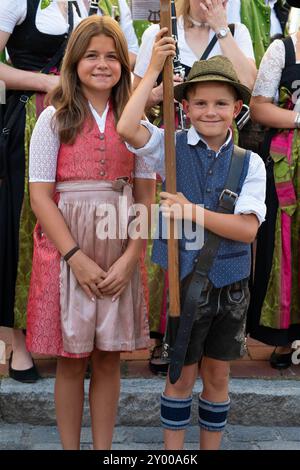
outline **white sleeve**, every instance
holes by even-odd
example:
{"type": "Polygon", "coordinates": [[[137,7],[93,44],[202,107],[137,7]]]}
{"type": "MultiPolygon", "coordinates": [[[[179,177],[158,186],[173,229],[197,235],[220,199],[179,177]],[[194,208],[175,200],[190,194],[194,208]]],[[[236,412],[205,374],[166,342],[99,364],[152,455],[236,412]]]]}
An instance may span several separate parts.
{"type": "Polygon", "coordinates": [[[234,38],[237,43],[238,47],[240,48],[247,58],[253,59],[255,62],[255,59],[253,47],[251,37],[248,29],[244,24],[240,23],[235,23],[235,27],[234,38]]]}
{"type": "Polygon", "coordinates": [[[255,214],[257,217],[260,225],[265,220],[266,210],[265,200],[266,188],[266,173],[265,166],[261,157],[257,154],[252,152],[250,158],[248,172],[246,177],[240,194],[235,207],[234,214],[255,214]]]}
{"type": "Polygon", "coordinates": [[[136,54],[138,54],[139,50],[138,42],[133,26],[131,12],[126,0],[119,0],[120,10],[120,25],[126,37],[128,45],[129,52],[136,54]]]}
{"type": "Polygon", "coordinates": [[[139,52],[137,56],[136,63],[134,70],[134,74],[142,78],[145,74],[151,59],[153,45],[155,40],[155,37],[159,30],[159,25],[155,24],[147,28],[143,34],[139,52]]]}
{"type": "Polygon", "coordinates": [[[16,25],[21,24],[24,20],[26,16],[27,10],[27,0],[1,0],[0,7],[0,31],[8,33],[12,33],[16,25]]]}
{"type": "Polygon", "coordinates": [[[141,121],[141,124],[147,128],[150,131],[151,135],[150,139],[144,147],[138,148],[133,147],[126,143],[127,148],[133,153],[135,154],[135,163],[136,167],[135,176],[140,178],[145,177],[149,178],[149,176],[139,176],[142,174],[151,174],[155,173],[159,174],[162,179],[166,178],[165,177],[164,150],[164,130],[158,128],[149,122],[147,121],[141,121]]]}
{"type": "Polygon", "coordinates": [[[227,7],[227,19],[229,24],[232,23],[241,23],[240,9],[241,7],[241,0],[228,0],[227,7]]]}
{"type": "Polygon", "coordinates": [[[55,108],[52,106],[48,106],[41,114],[34,128],[30,142],[29,173],[29,182],[56,182],[57,157],[60,146],[60,143],[58,133],[53,129],[52,118],[55,112],[55,108]]]}
{"type": "Polygon", "coordinates": [[[282,40],[274,40],[270,45],[262,59],[259,69],[257,77],[252,94],[254,96],[263,96],[267,98],[275,98],[278,90],[281,78],[282,72],[284,68],[285,64],[285,48],[282,40]]]}

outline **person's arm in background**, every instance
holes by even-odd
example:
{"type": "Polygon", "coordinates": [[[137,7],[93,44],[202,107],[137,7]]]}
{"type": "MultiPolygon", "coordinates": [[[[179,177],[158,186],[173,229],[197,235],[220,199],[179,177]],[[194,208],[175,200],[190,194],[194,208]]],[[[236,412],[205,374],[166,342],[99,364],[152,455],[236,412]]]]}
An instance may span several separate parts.
{"type": "MultiPolygon", "coordinates": [[[[251,50],[253,51],[251,39],[249,32],[245,26],[241,24],[236,24],[234,38],[229,31],[226,37],[219,39],[219,44],[223,54],[225,56],[231,61],[241,83],[247,86],[251,91],[253,88],[256,77],[257,71],[253,53],[253,59],[248,57],[245,52],[251,50]]],[[[220,29],[228,26],[228,23],[226,11],[226,4],[221,2],[223,0],[206,0],[206,4],[202,3],[200,5],[205,15],[205,20],[214,32],[218,33],[220,29]]]]}
{"type": "MultiPolygon", "coordinates": [[[[282,40],[275,40],[269,47],[264,56],[261,62],[253,92],[250,104],[251,119],[255,122],[264,125],[268,127],[292,129],[296,127],[295,123],[296,111],[284,109],[275,104],[275,100],[285,62],[285,49],[282,40]]],[[[300,34],[298,33],[300,39],[300,34]]]]}
{"type": "MultiPolygon", "coordinates": [[[[41,92],[45,92],[46,93],[50,91],[58,84],[59,78],[58,76],[32,72],[17,69],[9,65],[0,62],[0,80],[5,83],[6,89],[21,90],[29,90],[41,92]]],[[[0,30],[0,51],[4,51],[6,45],[10,35],[10,33],[4,32],[0,30]]]]}
{"type": "MultiPolygon", "coordinates": [[[[141,44],[134,71],[133,90],[135,90],[138,86],[145,74],[149,65],[151,58],[153,48],[155,41],[156,35],[159,31],[159,25],[155,24],[146,29],[143,35],[141,44]]],[[[149,94],[146,104],[146,110],[162,102],[163,100],[163,83],[157,86],[155,81],[152,89],[149,94]]],[[[181,78],[177,76],[174,76],[174,82],[182,82],[181,78]]]]}
{"type": "MultiPolygon", "coordinates": [[[[0,63],[0,80],[5,83],[6,89],[23,90],[29,90],[43,92],[50,92],[58,83],[59,79],[57,76],[31,72],[17,69],[7,64],[0,63]]],[[[0,52],[4,51],[10,36],[16,26],[25,19],[27,4],[25,0],[1,0],[0,5],[0,52]]]]}

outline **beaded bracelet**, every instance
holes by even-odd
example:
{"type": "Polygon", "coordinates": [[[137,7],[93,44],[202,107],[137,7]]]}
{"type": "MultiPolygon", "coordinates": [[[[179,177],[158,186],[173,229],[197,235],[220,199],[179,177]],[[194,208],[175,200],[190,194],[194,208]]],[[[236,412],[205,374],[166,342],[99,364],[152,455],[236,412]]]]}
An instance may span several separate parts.
{"type": "Polygon", "coordinates": [[[66,253],[67,254],[63,256],[65,257],[63,257],[66,262],[68,262],[71,257],[79,250],[80,250],[80,247],[78,246],[74,246],[76,247],[73,247],[70,251],[66,253]]]}

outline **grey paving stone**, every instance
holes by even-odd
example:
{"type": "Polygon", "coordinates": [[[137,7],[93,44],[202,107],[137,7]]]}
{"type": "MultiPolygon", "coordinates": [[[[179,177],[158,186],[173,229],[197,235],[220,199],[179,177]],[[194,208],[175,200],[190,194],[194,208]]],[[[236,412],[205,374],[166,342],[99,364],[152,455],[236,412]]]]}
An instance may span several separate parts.
{"type": "Polygon", "coordinates": [[[300,426],[298,427],[292,427],[278,428],[278,432],[283,440],[288,441],[299,441],[300,443],[300,426]]]}
{"type": "MultiPolygon", "coordinates": [[[[161,443],[163,440],[163,429],[160,427],[138,427],[132,426],[128,427],[122,426],[116,426],[114,434],[114,442],[122,444],[123,443],[133,442],[140,443],[161,443]]],[[[186,434],[186,442],[199,442],[199,426],[192,426],[187,429],[186,434]]]]}
{"type": "Polygon", "coordinates": [[[0,445],[1,443],[14,442],[20,442],[22,437],[23,431],[23,426],[19,424],[17,425],[9,424],[1,422],[0,425],[0,445]]]}
{"type": "Polygon", "coordinates": [[[163,447],[163,445],[154,444],[146,443],[137,443],[134,442],[126,444],[114,443],[113,442],[112,449],[113,450],[161,450],[163,447]]]}
{"type": "Polygon", "coordinates": [[[27,437],[27,439],[31,442],[35,444],[45,443],[45,442],[50,444],[55,443],[59,444],[60,443],[60,439],[59,434],[57,427],[47,426],[37,426],[39,427],[32,426],[27,437]]]}
{"type": "Polygon", "coordinates": [[[257,446],[258,445],[260,450],[300,450],[300,442],[292,441],[285,441],[277,440],[279,441],[267,442],[257,442],[257,446]]]}
{"type": "Polygon", "coordinates": [[[257,445],[256,447],[254,443],[235,441],[235,442],[225,439],[223,439],[221,445],[221,450],[257,450],[257,445]]]}
{"type": "Polygon", "coordinates": [[[92,435],[91,428],[89,427],[83,427],[81,430],[81,442],[84,443],[91,443],[92,441],[92,435]]]}
{"type": "Polygon", "coordinates": [[[18,450],[30,450],[30,447],[27,446],[23,444],[19,443],[12,443],[6,442],[8,443],[0,443],[0,450],[11,450],[13,451],[18,450]]]}
{"type": "Polygon", "coordinates": [[[279,439],[279,434],[276,430],[271,427],[258,427],[252,426],[228,425],[226,429],[226,437],[230,440],[236,442],[240,442],[263,441],[271,441],[279,439]]]}
{"type": "Polygon", "coordinates": [[[62,450],[62,448],[61,444],[49,443],[40,443],[36,444],[33,444],[30,448],[30,450],[62,450]]]}

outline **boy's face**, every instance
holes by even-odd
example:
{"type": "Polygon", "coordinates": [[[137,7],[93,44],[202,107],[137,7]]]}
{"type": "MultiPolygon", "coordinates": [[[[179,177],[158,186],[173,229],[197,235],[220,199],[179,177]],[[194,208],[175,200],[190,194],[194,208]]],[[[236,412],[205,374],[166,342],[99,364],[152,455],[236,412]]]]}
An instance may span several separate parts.
{"type": "Polygon", "coordinates": [[[208,144],[213,141],[224,143],[229,129],[232,124],[233,119],[238,115],[242,107],[242,100],[237,100],[233,86],[217,82],[204,82],[196,85],[188,91],[188,99],[183,100],[184,111],[190,119],[192,124],[200,134],[204,137],[208,144]]]}

